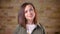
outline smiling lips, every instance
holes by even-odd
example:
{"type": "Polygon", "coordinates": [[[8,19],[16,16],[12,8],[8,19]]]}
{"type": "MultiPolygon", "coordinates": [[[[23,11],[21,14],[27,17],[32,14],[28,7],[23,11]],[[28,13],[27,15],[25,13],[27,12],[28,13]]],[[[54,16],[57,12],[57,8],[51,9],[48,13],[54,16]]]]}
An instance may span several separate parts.
{"type": "Polygon", "coordinates": [[[27,17],[32,17],[33,15],[32,14],[29,16],[27,17]]]}
{"type": "Polygon", "coordinates": [[[31,17],[33,16],[29,16],[27,17],[31,17]]]}
{"type": "Polygon", "coordinates": [[[32,15],[31,15],[27,17],[32,17],[32,15]]]}

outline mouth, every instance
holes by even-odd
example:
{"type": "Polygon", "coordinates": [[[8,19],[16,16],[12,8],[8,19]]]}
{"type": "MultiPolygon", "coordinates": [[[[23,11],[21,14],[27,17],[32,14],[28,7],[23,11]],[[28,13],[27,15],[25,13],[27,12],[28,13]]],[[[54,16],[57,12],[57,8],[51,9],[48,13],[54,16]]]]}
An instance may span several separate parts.
{"type": "Polygon", "coordinates": [[[31,17],[33,16],[29,16],[27,17],[31,17]]]}

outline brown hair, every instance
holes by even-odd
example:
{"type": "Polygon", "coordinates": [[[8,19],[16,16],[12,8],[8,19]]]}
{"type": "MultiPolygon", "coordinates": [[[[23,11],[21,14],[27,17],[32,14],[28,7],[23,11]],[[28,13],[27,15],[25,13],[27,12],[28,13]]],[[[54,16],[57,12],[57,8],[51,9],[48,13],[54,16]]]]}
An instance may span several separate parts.
{"type": "Polygon", "coordinates": [[[31,5],[34,9],[35,13],[35,16],[33,20],[34,24],[37,24],[37,15],[36,10],[32,3],[23,3],[25,4],[21,5],[20,11],[18,13],[18,21],[19,25],[24,26],[22,27],[26,28],[26,25],[27,21],[24,14],[24,10],[27,5],[31,5]]]}

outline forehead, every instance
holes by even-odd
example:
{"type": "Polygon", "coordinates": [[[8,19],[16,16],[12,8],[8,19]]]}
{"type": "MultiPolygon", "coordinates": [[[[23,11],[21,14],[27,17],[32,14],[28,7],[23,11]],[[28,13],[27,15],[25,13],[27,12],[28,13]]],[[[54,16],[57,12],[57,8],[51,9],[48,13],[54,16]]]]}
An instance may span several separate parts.
{"type": "Polygon", "coordinates": [[[32,8],[34,7],[31,5],[26,5],[25,10],[29,10],[27,9],[32,8]]]}
{"type": "Polygon", "coordinates": [[[31,5],[26,5],[26,7],[34,7],[31,5]]]}

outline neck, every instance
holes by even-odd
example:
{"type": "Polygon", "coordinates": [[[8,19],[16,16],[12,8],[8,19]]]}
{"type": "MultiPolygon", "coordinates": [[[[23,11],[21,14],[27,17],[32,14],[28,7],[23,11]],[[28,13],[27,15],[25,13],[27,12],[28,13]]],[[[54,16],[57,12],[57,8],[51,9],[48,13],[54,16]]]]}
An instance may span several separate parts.
{"type": "Polygon", "coordinates": [[[28,19],[27,24],[33,24],[33,20],[29,20],[28,19]]]}

